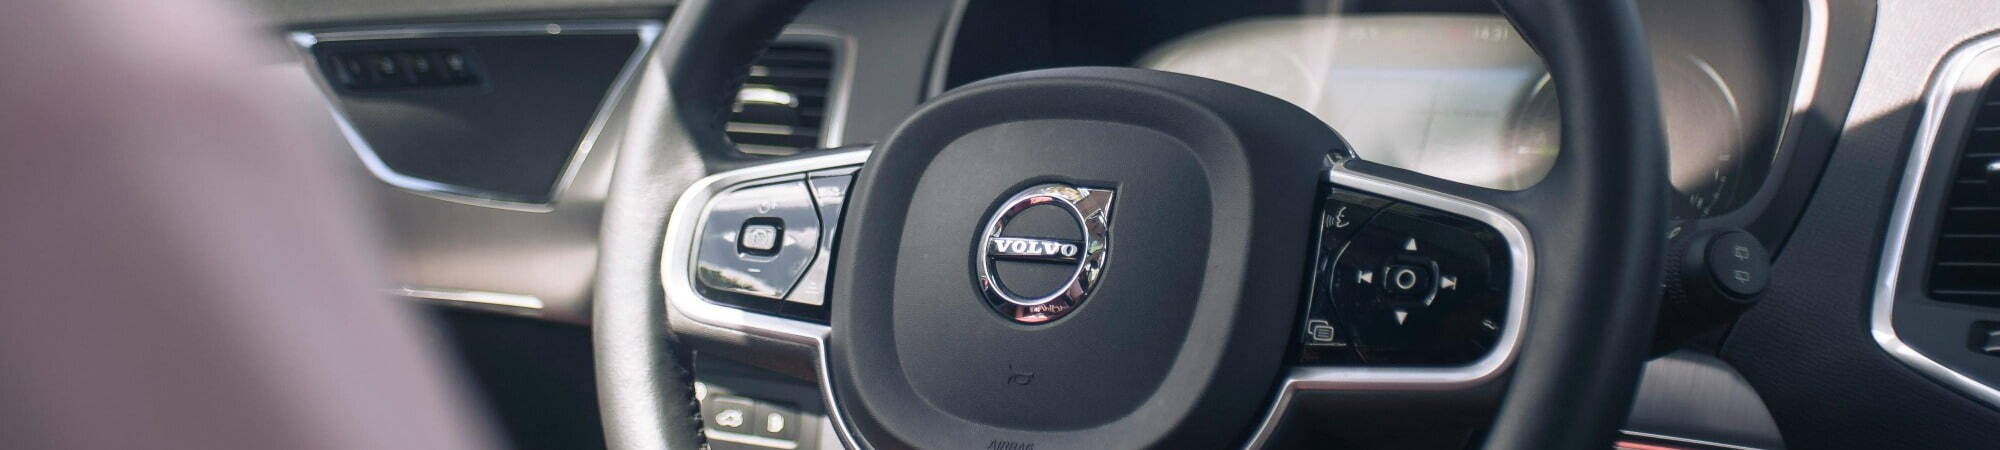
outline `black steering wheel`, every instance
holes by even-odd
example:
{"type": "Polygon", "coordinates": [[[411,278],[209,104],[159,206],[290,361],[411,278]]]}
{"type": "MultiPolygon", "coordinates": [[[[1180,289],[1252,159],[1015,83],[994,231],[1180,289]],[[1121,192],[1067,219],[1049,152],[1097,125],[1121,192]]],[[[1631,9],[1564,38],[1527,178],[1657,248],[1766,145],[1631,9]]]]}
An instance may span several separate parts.
{"type": "Polygon", "coordinates": [[[679,5],[641,80],[604,215],[593,328],[607,440],[615,448],[698,448],[702,426],[687,367],[687,352],[747,352],[765,366],[818,380],[839,441],[848,447],[1013,449],[1270,446],[1299,426],[1298,410],[1313,408],[1475,421],[1485,446],[1497,448],[1607,448],[1627,413],[1652,332],[1661,276],[1667,164],[1647,47],[1632,0],[1496,0],[1549,67],[1562,107],[1561,150],[1547,178],[1527,190],[1498,192],[1354,159],[1335,129],[1282,100],[1217,81],[1140,69],[1078,68],[1024,72],[969,84],[927,102],[879,145],[772,161],[736,156],[724,135],[725,118],[750,63],[804,5],[804,0],[691,1],[679,5]],[[820,319],[707,299],[760,289],[756,276],[704,266],[697,256],[710,236],[730,242],[729,251],[756,252],[832,281],[812,289],[825,309],[820,319]],[[716,205],[729,195],[762,196],[751,211],[716,205]],[[807,202],[800,216],[783,216],[787,194],[807,202]],[[1322,353],[1315,344],[1337,341],[1355,347],[1322,353]]]}

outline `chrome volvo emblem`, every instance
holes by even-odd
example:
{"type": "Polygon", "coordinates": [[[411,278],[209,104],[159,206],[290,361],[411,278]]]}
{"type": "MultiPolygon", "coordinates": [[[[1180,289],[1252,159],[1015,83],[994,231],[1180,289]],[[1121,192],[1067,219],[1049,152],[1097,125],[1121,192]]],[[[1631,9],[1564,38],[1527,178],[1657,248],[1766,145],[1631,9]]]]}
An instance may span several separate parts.
{"type": "Polygon", "coordinates": [[[1113,191],[1052,183],[1033,186],[1009,198],[989,217],[981,234],[976,263],[979,283],[989,305],[1006,317],[1017,322],[1031,324],[1045,323],[1064,316],[1079,306],[1091,292],[1100,277],[1109,245],[1108,224],[1113,191]],[[1080,230],[1081,240],[1011,234],[1006,231],[1007,225],[1028,208],[1045,205],[1055,207],[1067,213],[1080,230]],[[1018,292],[1008,288],[996,265],[1010,261],[1071,266],[1067,280],[1050,292],[1018,292]]]}

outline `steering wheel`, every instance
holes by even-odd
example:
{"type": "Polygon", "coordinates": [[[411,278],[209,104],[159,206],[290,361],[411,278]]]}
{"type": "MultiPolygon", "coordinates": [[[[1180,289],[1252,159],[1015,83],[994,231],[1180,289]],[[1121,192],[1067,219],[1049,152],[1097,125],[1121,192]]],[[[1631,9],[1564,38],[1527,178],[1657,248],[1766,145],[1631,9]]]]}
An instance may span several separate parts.
{"type": "Polygon", "coordinates": [[[594,314],[598,380],[608,442],[615,448],[698,448],[703,434],[686,361],[689,351],[728,353],[819,382],[836,435],[846,447],[1012,449],[1269,446],[1292,427],[1301,408],[1339,409],[1436,419],[1474,415],[1492,448],[1607,448],[1629,409],[1657,309],[1665,220],[1666,157],[1648,52],[1632,0],[1496,0],[1501,9],[1546,61],[1562,104],[1561,150],[1547,178],[1527,190],[1499,192],[1354,159],[1335,129],[1282,100],[1217,81],[1139,69],[1077,68],[1025,72],[973,83],[931,99],[877,146],[773,160],[735,156],[723,131],[732,100],[750,63],[806,3],[802,0],[691,1],[680,4],[642,78],[606,203],[594,314]],[[813,288],[823,319],[714,299],[765,289],[757,275],[708,266],[700,258],[708,251],[759,253],[761,261],[832,280],[813,288]],[[750,203],[720,204],[731,195],[758,198],[750,203]],[[1306,354],[1348,355],[1307,362],[1306,354]],[[1353,347],[1319,352],[1328,341],[1353,347]]]}

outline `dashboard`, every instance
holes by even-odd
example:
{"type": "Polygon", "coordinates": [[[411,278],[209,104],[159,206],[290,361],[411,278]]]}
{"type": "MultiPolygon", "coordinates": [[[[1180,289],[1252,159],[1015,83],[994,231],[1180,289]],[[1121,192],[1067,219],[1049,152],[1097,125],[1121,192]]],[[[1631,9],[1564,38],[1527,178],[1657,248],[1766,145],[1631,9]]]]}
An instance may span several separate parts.
{"type": "MultiPolygon", "coordinates": [[[[1938,384],[1881,350],[1867,322],[1888,215],[1926,78],[1957,43],[1994,32],[1992,16],[1914,2],[1830,0],[1781,1],[1649,0],[1639,2],[1652,48],[1670,155],[1675,234],[1717,226],[1745,228],[1774,250],[1775,291],[1733,328],[1704,336],[1650,367],[1628,436],[1683,437],[1738,447],[1949,446],[1980,436],[1993,411],[1938,384]],[[1893,404],[1937,414],[1934,419],[1866,415],[1893,404]],[[1696,381],[1722,389],[1692,392],[1684,385],[1696,381]]],[[[1361,158],[1496,190],[1520,190],[1540,182],[1556,155],[1562,108],[1540,59],[1487,2],[1468,0],[1240,1],[856,0],[815,2],[779,43],[816,46],[829,67],[812,125],[824,129],[816,143],[790,152],[753,151],[686,162],[689,174],[713,173],[755,161],[878,142],[925,100],[972,81],[1030,69],[1078,66],[1144,67],[1224,80],[1287,100],[1338,129],[1361,158]]],[[[590,125],[608,113],[618,125],[634,100],[604,94],[606,106],[569,119],[587,133],[560,146],[565,182],[545,203],[508,209],[443,199],[384,183],[374,186],[393,245],[397,293],[442,304],[469,306],[568,324],[588,324],[598,216],[621,129],[590,125]]],[[[422,8],[348,9],[361,2],[268,1],[276,25],[287,32],[446,23],[658,20],[672,9],[669,1],[639,1],[635,7],[606,9],[561,0],[526,13],[476,2],[446,1],[422,8]]],[[[810,367],[700,354],[698,376],[707,392],[795,410],[799,420],[822,420],[810,367]]],[[[823,310],[755,299],[729,305],[776,304],[792,317],[823,321],[823,310]]],[[[1947,304],[1930,312],[1970,321],[1987,311],[1947,304]]],[[[824,433],[809,428],[789,445],[827,447],[824,433]]],[[[605,82],[618,82],[623,59],[604,57],[605,82]]],[[[1962,339],[1955,327],[1936,340],[1962,339]]],[[[357,163],[357,177],[379,178],[357,163]]],[[[485,70],[509,70],[488,60],[485,70]]]]}
{"type": "MultiPolygon", "coordinates": [[[[1360,158],[1472,185],[1516,191],[1536,184],[1547,172],[1560,145],[1561,111],[1540,58],[1504,19],[1483,2],[1308,2],[1253,1],[1218,5],[1189,2],[969,2],[936,87],[946,88],[993,75],[1036,68],[1091,65],[1125,65],[1183,73],[1226,81],[1279,97],[1313,113],[1340,132],[1360,158]]],[[[1793,92],[1800,76],[1817,72],[1804,43],[1807,19],[1800,4],[1700,0],[1683,2],[1642,2],[1646,24],[1653,30],[1703,29],[1701,36],[1655,31],[1654,61],[1670,148],[1671,180],[1681,197],[1672,203],[1674,217],[1685,220],[1721,217],[1751,207],[1727,222],[1741,222],[1768,207],[1766,189],[1796,105],[1810,100],[1811,92],[1793,92]]]]}

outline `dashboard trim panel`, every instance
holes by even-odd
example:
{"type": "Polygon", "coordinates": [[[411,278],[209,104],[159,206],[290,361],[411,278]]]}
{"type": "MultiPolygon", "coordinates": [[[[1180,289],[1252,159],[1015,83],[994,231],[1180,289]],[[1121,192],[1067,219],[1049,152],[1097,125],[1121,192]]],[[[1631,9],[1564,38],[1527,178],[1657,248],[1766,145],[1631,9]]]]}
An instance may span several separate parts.
{"type": "Polygon", "coordinates": [[[625,21],[570,21],[416,25],[297,31],[290,33],[290,39],[322,95],[322,99],[341,132],[368,171],[385,183],[422,196],[463,204],[523,212],[544,213],[552,211],[564,190],[571,184],[630,85],[661,31],[661,22],[652,20],[629,20],[625,21]],[[321,68],[310,50],[319,42],[455,37],[528,36],[573,34],[622,34],[635,33],[639,41],[595,110],[587,128],[551,190],[549,202],[535,203],[494,199],[478,190],[411,176],[398,172],[384,163],[337,104],[337,94],[321,73],[321,68]]]}

